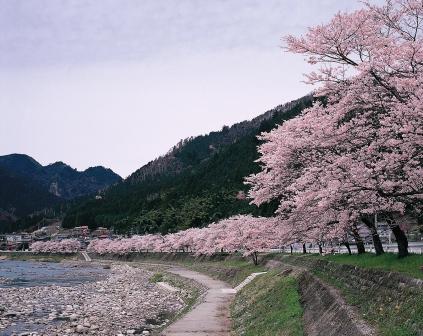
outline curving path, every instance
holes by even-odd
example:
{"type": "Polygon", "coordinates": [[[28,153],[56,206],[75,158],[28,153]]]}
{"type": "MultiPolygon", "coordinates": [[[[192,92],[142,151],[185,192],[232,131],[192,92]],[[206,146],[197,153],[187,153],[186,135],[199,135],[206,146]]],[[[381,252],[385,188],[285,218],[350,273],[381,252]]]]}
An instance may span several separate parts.
{"type": "Polygon", "coordinates": [[[224,282],[215,280],[204,274],[178,267],[173,267],[167,270],[167,271],[196,281],[204,285],[208,289],[203,298],[203,301],[197,305],[183,317],[172,324],[163,331],[161,335],[166,336],[226,336],[230,334],[229,304],[234,295],[235,290],[231,288],[224,282]]]}
{"type": "Polygon", "coordinates": [[[82,256],[84,257],[85,261],[90,262],[93,260],[91,258],[86,251],[81,251],[82,256]]]}

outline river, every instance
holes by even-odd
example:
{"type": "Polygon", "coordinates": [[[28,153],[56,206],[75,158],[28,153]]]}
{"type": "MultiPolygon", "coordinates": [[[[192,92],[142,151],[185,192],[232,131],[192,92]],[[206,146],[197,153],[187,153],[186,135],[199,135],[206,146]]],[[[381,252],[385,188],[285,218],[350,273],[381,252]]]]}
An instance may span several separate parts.
{"type": "MultiPolygon", "coordinates": [[[[105,277],[109,271],[98,265],[68,262],[64,263],[37,262],[29,261],[7,260],[0,260],[0,315],[3,315],[1,319],[6,319],[5,315],[9,315],[8,318],[13,318],[13,324],[2,324],[0,321],[0,336],[6,336],[23,333],[27,331],[40,331],[44,329],[44,325],[38,322],[47,318],[52,310],[59,308],[61,302],[53,300],[46,296],[44,304],[32,309],[31,314],[32,318],[28,318],[28,310],[25,310],[29,303],[18,293],[26,288],[38,287],[34,289],[34,293],[38,292],[42,288],[53,288],[74,286],[99,280],[105,277]],[[20,305],[24,311],[16,311],[16,307],[12,307],[10,300],[13,293],[16,293],[15,300],[23,299],[20,305]]],[[[56,323],[60,320],[55,321],[52,319],[49,323],[56,323]]]]}

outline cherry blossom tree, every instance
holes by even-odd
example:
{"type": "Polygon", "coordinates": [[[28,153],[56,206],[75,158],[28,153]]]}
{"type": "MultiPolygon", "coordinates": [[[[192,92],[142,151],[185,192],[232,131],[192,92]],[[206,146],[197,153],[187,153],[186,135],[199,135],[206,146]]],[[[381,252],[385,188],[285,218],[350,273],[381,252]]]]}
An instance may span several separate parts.
{"type": "Polygon", "coordinates": [[[388,219],[399,246],[399,255],[404,257],[408,253],[406,236],[395,219],[397,214],[421,211],[422,191],[423,106],[421,102],[422,92],[423,49],[422,38],[423,2],[412,0],[387,1],[384,6],[373,6],[367,3],[364,9],[350,13],[339,13],[327,24],[311,28],[306,35],[299,38],[290,36],[285,39],[288,51],[305,55],[311,64],[320,65],[320,69],[307,75],[308,83],[320,85],[314,95],[321,98],[298,118],[288,121],[273,131],[260,137],[266,142],[259,149],[263,171],[246,179],[251,186],[250,195],[256,205],[275,199],[281,200],[278,214],[288,217],[304,216],[305,211],[315,214],[300,221],[300,231],[306,232],[315,241],[323,231],[330,238],[343,235],[359,221],[364,222],[373,232],[378,253],[384,252],[372,223],[373,214],[383,215],[388,219]],[[312,218],[318,218],[322,221],[318,230],[313,229],[317,224],[312,218]],[[321,225],[328,226],[324,231],[321,225]]]}
{"type": "Polygon", "coordinates": [[[81,244],[78,240],[74,239],[65,239],[60,241],[41,241],[35,242],[30,245],[30,250],[35,253],[55,253],[66,254],[75,253],[81,250],[81,244]]]}

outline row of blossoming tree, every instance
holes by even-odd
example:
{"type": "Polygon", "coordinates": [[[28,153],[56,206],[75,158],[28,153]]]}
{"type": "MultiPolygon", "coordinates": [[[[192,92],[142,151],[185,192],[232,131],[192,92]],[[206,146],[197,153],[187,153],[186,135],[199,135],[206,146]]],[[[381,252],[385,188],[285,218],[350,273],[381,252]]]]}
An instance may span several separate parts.
{"type": "MultiPolygon", "coordinates": [[[[150,252],[190,252],[200,255],[211,255],[217,252],[239,252],[246,256],[251,256],[256,265],[258,253],[279,245],[283,239],[280,235],[279,227],[276,220],[272,218],[256,217],[245,215],[231,217],[203,228],[194,228],[166,235],[154,234],[118,239],[98,239],[91,241],[87,248],[88,252],[103,255],[107,254],[116,255],[127,255],[131,253],[150,252]]],[[[61,241],[34,242],[31,246],[31,251],[38,253],[73,253],[82,249],[79,241],[75,239],[66,239],[61,241]]]]}
{"type": "Polygon", "coordinates": [[[75,253],[81,250],[82,247],[80,242],[76,239],[66,239],[58,241],[38,241],[31,244],[31,251],[37,253],[57,253],[66,254],[75,253]]]}
{"type": "Polygon", "coordinates": [[[218,252],[239,252],[246,256],[251,256],[256,265],[258,261],[258,253],[279,245],[283,238],[279,234],[279,228],[276,221],[272,218],[256,217],[245,215],[241,215],[225,219],[217,223],[213,223],[204,228],[193,228],[175,233],[170,233],[166,235],[152,234],[114,240],[110,239],[95,240],[90,243],[87,249],[88,252],[96,253],[101,255],[110,254],[125,255],[136,252],[191,252],[197,255],[212,255],[218,252]]]}

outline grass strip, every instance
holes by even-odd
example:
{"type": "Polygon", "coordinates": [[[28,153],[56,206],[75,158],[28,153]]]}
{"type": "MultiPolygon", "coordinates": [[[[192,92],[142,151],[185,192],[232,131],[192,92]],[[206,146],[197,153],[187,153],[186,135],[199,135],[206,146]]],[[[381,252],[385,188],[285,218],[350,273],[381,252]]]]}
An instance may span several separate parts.
{"type": "Polygon", "coordinates": [[[297,279],[293,276],[281,276],[275,270],[259,276],[253,281],[242,289],[236,296],[234,301],[231,306],[231,315],[233,322],[233,330],[236,336],[300,336],[304,334],[302,320],[303,310],[300,303],[300,298],[297,279]]]}

